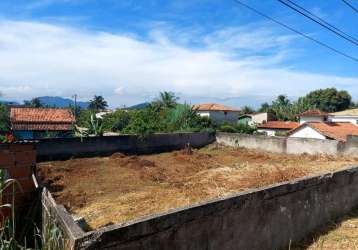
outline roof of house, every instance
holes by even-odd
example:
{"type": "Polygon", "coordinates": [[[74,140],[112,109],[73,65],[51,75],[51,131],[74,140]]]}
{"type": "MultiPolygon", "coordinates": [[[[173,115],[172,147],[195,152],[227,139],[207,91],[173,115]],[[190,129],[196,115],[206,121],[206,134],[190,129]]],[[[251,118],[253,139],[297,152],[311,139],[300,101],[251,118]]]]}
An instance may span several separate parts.
{"type": "Polygon", "coordinates": [[[193,105],[193,108],[200,111],[234,111],[239,112],[240,110],[235,108],[229,107],[221,104],[211,103],[207,103],[205,104],[201,104],[193,105]]]}
{"type": "Polygon", "coordinates": [[[252,115],[250,114],[244,114],[238,117],[240,118],[237,119],[248,118],[252,118],[252,115]]]}
{"type": "Polygon", "coordinates": [[[268,122],[261,124],[257,125],[257,128],[266,129],[288,129],[290,130],[295,128],[299,126],[300,125],[298,122],[284,121],[268,121],[268,122]]]}
{"type": "Polygon", "coordinates": [[[328,114],[328,113],[320,111],[319,109],[313,109],[309,110],[297,115],[298,117],[307,116],[327,116],[328,114]]]}
{"type": "Polygon", "coordinates": [[[43,108],[14,107],[10,107],[10,119],[12,126],[12,130],[70,130],[75,120],[74,116],[69,109],[43,108]]]}
{"type": "Polygon", "coordinates": [[[354,109],[349,109],[342,111],[338,112],[330,113],[330,115],[339,116],[358,116],[358,108],[354,109]]]}
{"type": "Polygon", "coordinates": [[[340,141],[346,141],[348,135],[358,135],[358,126],[355,125],[349,122],[307,122],[296,128],[290,131],[289,134],[292,134],[300,129],[305,127],[308,126],[310,127],[319,133],[331,139],[334,139],[340,141]]]}

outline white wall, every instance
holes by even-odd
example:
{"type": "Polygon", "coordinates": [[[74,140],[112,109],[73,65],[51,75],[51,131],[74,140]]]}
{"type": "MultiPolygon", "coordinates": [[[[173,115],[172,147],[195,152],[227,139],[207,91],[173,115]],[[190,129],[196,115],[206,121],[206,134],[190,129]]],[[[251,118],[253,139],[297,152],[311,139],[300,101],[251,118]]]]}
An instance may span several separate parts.
{"type": "Polygon", "coordinates": [[[315,130],[310,127],[307,126],[300,129],[299,129],[289,136],[289,137],[294,138],[306,138],[321,139],[325,139],[327,138],[323,135],[322,135],[315,130]]]}
{"type": "Polygon", "coordinates": [[[276,134],[276,130],[270,129],[258,129],[257,131],[262,133],[263,132],[268,136],[275,136],[276,134]]]}
{"type": "Polygon", "coordinates": [[[327,119],[329,119],[329,121],[336,122],[350,122],[355,125],[357,125],[358,123],[358,116],[331,116],[327,119]]]}
{"type": "Polygon", "coordinates": [[[324,117],[322,116],[306,116],[304,117],[300,117],[300,124],[302,124],[306,122],[322,122],[324,121],[324,117]]]}
{"type": "Polygon", "coordinates": [[[266,113],[259,113],[257,114],[253,114],[252,117],[252,122],[256,124],[262,124],[263,122],[267,122],[268,120],[268,114],[266,113]]]}
{"type": "Polygon", "coordinates": [[[234,112],[230,111],[226,112],[222,111],[197,111],[197,113],[201,116],[207,116],[211,118],[214,121],[218,123],[228,122],[231,123],[235,124],[238,122],[239,112],[234,112]]]}
{"type": "Polygon", "coordinates": [[[209,111],[197,111],[197,114],[203,117],[210,117],[210,115],[209,111]]]}

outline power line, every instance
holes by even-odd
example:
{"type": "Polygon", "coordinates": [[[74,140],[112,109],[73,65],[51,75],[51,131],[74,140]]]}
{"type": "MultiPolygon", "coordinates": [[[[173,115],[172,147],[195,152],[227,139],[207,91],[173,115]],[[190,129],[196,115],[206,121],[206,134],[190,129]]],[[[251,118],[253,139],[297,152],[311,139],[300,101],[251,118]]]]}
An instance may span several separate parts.
{"type": "Polygon", "coordinates": [[[325,28],[331,31],[337,35],[352,43],[356,45],[358,45],[358,40],[355,38],[347,34],[341,30],[334,26],[328,23],[324,20],[302,7],[292,1],[288,0],[284,1],[285,0],[277,0],[280,2],[290,8],[294,10],[304,16],[308,18],[325,28]]]}
{"type": "Polygon", "coordinates": [[[345,0],[342,0],[343,4],[344,3],[349,7],[358,13],[358,9],[353,6],[352,4],[345,0]]]}
{"type": "Polygon", "coordinates": [[[264,17],[279,25],[283,26],[285,28],[302,36],[324,47],[333,51],[338,54],[339,54],[356,62],[358,62],[358,59],[345,53],[338,50],[328,45],[297,30],[273,18],[254,8],[244,3],[239,0],[232,0],[235,2],[254,12],[259,15],[264,17]]]}

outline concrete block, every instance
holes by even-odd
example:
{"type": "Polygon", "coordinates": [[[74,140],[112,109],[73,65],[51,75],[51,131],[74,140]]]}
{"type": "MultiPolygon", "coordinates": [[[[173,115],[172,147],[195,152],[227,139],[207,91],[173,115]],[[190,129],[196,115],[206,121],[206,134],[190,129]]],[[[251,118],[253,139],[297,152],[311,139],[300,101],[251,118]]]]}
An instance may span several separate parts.
{"type": "Polygon", "coordinates": [[[36,151],[32,150],[33,151],[20,151],[14,152],[16,165],[17,164],[27,164],[30,166],[32,166],[36,164],[36,151]]]}
{"type": "Polygon", "coordinates": [[[18,144],[14,143],[16,144],[10,144],[9,146],[9,150],[12,152],[16,152],[29,151],[33,151],[35,147],[34,144],[18,144]]]}
{"type": "Polygon", "coordinates": [[[10,167],[15,165],[15,158],[14,154],[8,151],[0,151],[0,168],[5,167],[10,167]]]}
{"type": "Polygon", "coordinates": [[[18,179],[19,178],[30,178],[32,174],[32,167],[26,164],[21,164],[8,168],[8,173],[9,171],[10,178],[18,179]]]}

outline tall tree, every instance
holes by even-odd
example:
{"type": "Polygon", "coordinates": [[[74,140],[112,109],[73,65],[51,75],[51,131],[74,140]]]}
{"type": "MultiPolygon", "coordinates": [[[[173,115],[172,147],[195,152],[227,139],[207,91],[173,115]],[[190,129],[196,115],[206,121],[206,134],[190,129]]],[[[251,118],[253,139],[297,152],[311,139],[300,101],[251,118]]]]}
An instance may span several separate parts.
{"type": "Polygon", "coordinates": [[[41,102],[39,98],[34,98],[30,100],[25,100],[24,103],[24,105],[29,107],[40,108],[45,106],[41,103],[41,102]]]}
{"type": "Polygon", "coordinates": [[[244,106],[243,108],[242,106],[241,113],[244,114],[250,114],[255,112],[255,111],[252,107],[248,106],[244,106]]]}
{"type": "Polygon", "coordinates": [[[10,122],[8,109],[5,104],[0,104],[0,132],[8,132],[10,129],[10,122]]]}
{"type": "Polygon", "coordinates": [[[163,91],[165,92],[160,92],[160,95],[158,100],[157,100],[163,107],[168,108],[174,108],[177,104],[177,100],[178,102],[179,98],[175,96],[176,95],[172,92],[171,92],[163,91]]]}
{"type": "Polygon", "coordinates": [[[107,100],[106,102],[102,96],[99,96],[95,95],[92,101],[91,99],[88,107],[88,108],[92,110],[96,110],[97,111],[106,109],[108,106],[107,100]]]}
{"type": "Polygon", "coordinates": [[[335,88],[328,88],[324,89],[321,89],[313,91],[309,93],[304,97],[303,98],[312,106],[314,106],[319,109],[326,112],[334,112],[344,110],[350,107],[352,98],[348,92],[343,90],[339,91],[335,88]]]}
{"type": "Polygon", "coordinates": [[[262,103],[260,109],[259,107],[259,112],[268,112],[272,111],[271,108],[271,106],[266,102],[264,103],[262,103]]]}
{"type": "Polygon", "coordinates": [[[313,108],[316,106],[311,105],[306,99],[302,98],[300,98],[296,101],[291,102],[285,95],[279,95],[272,103],[270,106],[268,103],[263,103],[261,106],[260,111],[263,112],[270,112],[274,114],[278,120],[295,120],[297,119],[296,115],[313,108]]]}

